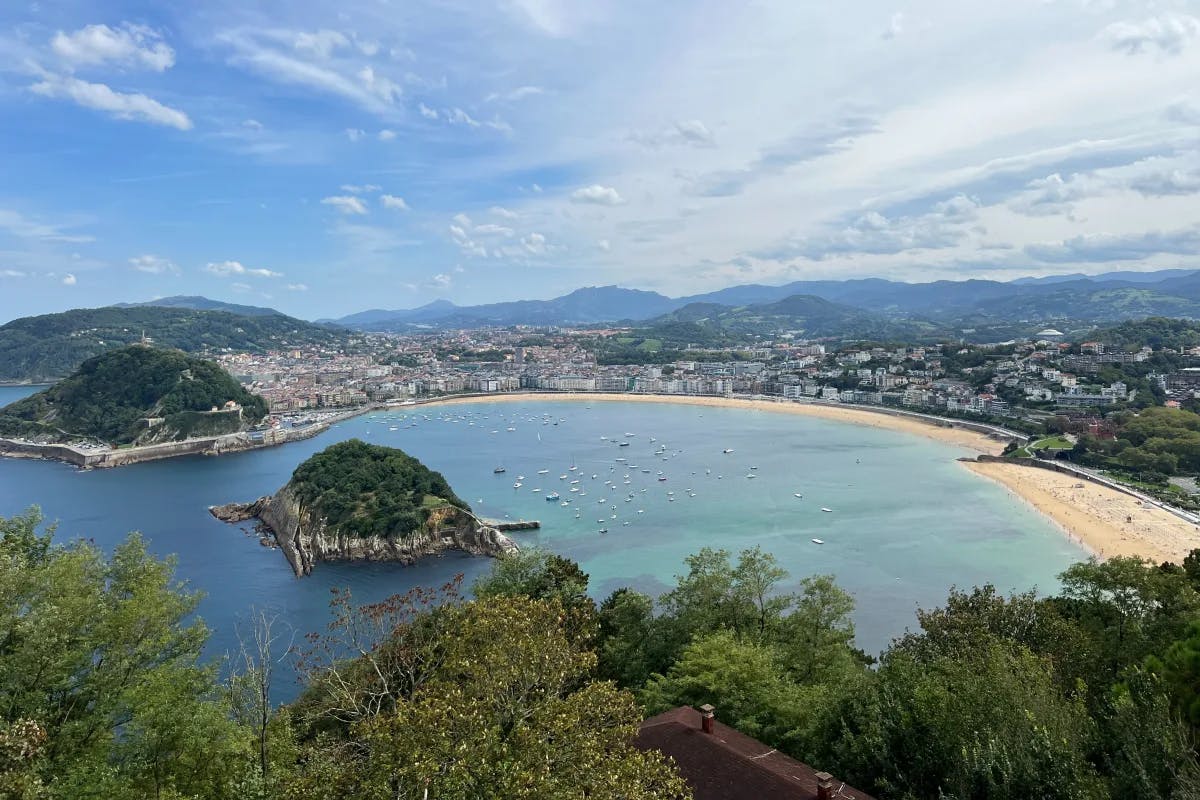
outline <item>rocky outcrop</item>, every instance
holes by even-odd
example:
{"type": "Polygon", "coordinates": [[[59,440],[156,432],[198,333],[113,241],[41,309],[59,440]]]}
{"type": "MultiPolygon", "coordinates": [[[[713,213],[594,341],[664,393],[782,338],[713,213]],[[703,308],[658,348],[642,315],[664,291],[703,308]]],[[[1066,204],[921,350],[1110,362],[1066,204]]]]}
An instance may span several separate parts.
{"type": "Polygon", "coordinates": [[[411,564],[422,558],[448,550],[459,550],[475,555],[498,556],[518,549],[514,542],[494,527],[485,524],[468,511],[452,506],[434,509],[425,525],[416,531],[400,532],[387,536],[362,537],[328,525],[325,519],[302,504],[287,485],[278,492],[246,504],[233,503],[211,507],[210,512],[217,518],[227,522],[239,522],[256,517],[272,535],[298,577],[310,574],[317,563],[323,561],[387,561],[411,564]]]}

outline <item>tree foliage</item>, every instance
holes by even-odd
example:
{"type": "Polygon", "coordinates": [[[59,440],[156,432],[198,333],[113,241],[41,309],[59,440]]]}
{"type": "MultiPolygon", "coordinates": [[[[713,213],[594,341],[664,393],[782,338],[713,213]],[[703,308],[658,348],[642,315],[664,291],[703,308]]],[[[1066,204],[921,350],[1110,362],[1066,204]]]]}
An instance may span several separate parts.
{"type": "Polygon", "coordinates": [[[469,511],[467,504],[456,496],[442,475],[425,467],[421,462],[399,449],[367,444],[358,438],[335,444],[312,456],[296,468],[288,486],[298,499],[334,527],[356,536],[409,536],[427,522],[434,507],[447,504],[469,511]]]}
{"type": "Polygon", "coordinates": [[[135,345],[106,353],[84,362],[74,374],[45,390],[0,409],[0,434],[9,431],[26,434],[32,430],[50,439],[91,438],[114,444],[127,444],[149,439],[184,438],[195,433],[231,433],[263,420],[268,410],[264,399],[247,391],[218,365],[177,351],[135,345]],[[211,409],[223,409],[227,402],[238,404],[240,410],[210,414],[211,409]],[[162,425],[150,428],[142,421],[148,418],[162,418],[162,425]]]}

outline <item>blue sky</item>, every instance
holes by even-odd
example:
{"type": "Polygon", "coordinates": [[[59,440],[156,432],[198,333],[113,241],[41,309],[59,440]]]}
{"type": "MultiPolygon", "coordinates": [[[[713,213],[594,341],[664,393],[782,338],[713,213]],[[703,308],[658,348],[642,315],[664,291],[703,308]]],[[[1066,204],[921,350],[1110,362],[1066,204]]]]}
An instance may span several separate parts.
{"type": "Polygon", "coordinates": [[[378,0],[155,3],[124,0],[13,0],[0,13],[0,318],[177,294],[202,294],[314,318],[376,307],[412,307],[443,296],[461,304],[554,296],[584,285],[618,284],[679,295],[740,283],[871,276],[916,280],[1200,266],[1200,0],[1013,0],[1003,3],[854,1],[848,3],[508,0],[378,0]]]}

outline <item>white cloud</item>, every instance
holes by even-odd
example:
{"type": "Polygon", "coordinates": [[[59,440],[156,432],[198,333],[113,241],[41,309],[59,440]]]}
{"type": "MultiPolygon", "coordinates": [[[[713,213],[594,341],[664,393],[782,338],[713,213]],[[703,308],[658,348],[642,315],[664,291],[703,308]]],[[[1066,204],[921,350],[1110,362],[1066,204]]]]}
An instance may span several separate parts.
{"type": "Polygon", "coordinates": [[[94,241],[94,237],[86,235],[68,234],[62,229],[67,226],[35,221],[15,211],[0,208],[0,230],[18,238],[38,240],[49,242],[76,243],[84,243],[94,241]]]}
{"type": "Polygon", "coordinates": [[[9,269],[0,269],[0,278],[23,278],[28,276],[28,274],[21,271],[9,269]]]}
{"type": "Polygon", "coordinates": [[[367,133],[361,129],[353,128],[345,128],[344,133],[351,142],[356,142],[363,138],[367,133]]]}
{"type": "Polygon", "coordinates": [[[174,263],[167,259],[156,255],[145,254],[138,256],[129,259],[129,263],[135,270],[151,274],[173,273],[178,274],[180,270],[174,263]]]}
{"type": "Polygon", "coordinates": [[[444,273],[440,273],[433,276],[430,280],[432,287],[441,289],[448,288],[452,285],[452,277],[449,275],[444,273]]]}
{"type": "Polygon", "coordinates": [[[409,210],[409,207],[405,200],[401,197],[389,194],[383,194],[380,198],[381,204],[386,208],[400,210],[409,210]]]}
{"type": "Polygon", "coordinates": [[[896,12],[892,14],[887,27],[882,34],[882,38],[886,40],[890,40],[898,38],[904,31],[904,16],[902,12],[896,12]]]}
{"type": "Polygon", "coordinates": [[[282,277],[283,273],[261,268],[248,268],[239,262],[231,260],[220,262],[210,262],[203,268],[206,272],[223,277],[239,275],[268,278],[282,277]]]}
{"type": "Polygon", "coordinates": [[[394,140],[397,135],[394,130],[386,129],[382,129],[378,132],[377,136],[379,140],[385,142],[394,140]]]}
{"type": "Polygon", "coordinates": [[[484,236],[497,236],[510,237],[514,235],[513,229],[508,227],[491,223],[488,223],[479,225],[474,228],[473,233],[484,236]]]}
{"type": "Polygon", "coordinates": [[[230,285],[232,290],[238,293],[247,293],[252,291],[252,287],[248,284],[241,282],[235,282],[230,285]]]}
{"type": "Polygon", "coordinates": [[[291,291],[303,292],[308,291],[309,287],[303,283],[291,283],[286,285],[286,288],[291,291]]]}
{"type": "Polygon", "coordinates": [[[546,237],[542,234],[534,231],[527,236],[522,238],[521,242],[524,247],[529,253],[537,255],[545,254],[547,247],[546,237]]]}
{"type": "Polygon", "coordinates": [[[445,112],[447,121],[453,124],[459,124],[477,128],[481,123],[470,116],[467,112],[460,108],[456,107],[445,112]]]}
{"type": "Polygon", "coordinates": [[[420,115],[427,119],[435,120],[439,119],[439,113],[434,109],[427,106],[423,102],[418,105],[420,115]]]}
{"type": "Polygon", "coordinates": [[[323,60],[329,59],[338,48],[349,46],[349,38],[343,33],[332,30],[323,29],[312,32],[298,32],[294,35],[293,42],[294,49],[306,52],[323,60]]]}
{"type": "Polygon", "coordinates": [[[604,252],[609,252],[611,248],[610,241],[606,239],[602,239],[597,241],[597,248],[604,252]]]}
{"type": "Polygon", "coordinates": [[[31,91],[44,96],[70,100],[81,106],[95,110],[106,112],[118,118],[152,123],[182,130],[192,129],[192,122],[186,113],[167,106],[143,94],[118,92],[104,84],[87,82],[77,78],[66,76],[46,75],[44,79],[30,87],[31,91]]]}
{"type": "Polygon", "coordinates": [[[166,44],[159,33],[148,27],[123,22],[118,28],[112,28],[103,24],[92,24],[68,34],[60,31],[52,39],[51,48],[55,54],[70,66],[91,66],[109,64],[127,67],[144,68],[159,72],[167,70],[174,64],[175,54],[171,47],[166,44]]]}
{"type": "Polygon", "coordinates": [[[457,213],[452,219],[455,225],[465,229],[471,227],[472,223],[469,217],[463,213],[457,213]]]}
{"type": "Polygon", "coordinates": [[[635,131],[628,136],[630,140],[648,147],[656,148],[666,145],[689,145],[699,147],[712,147],[715,143],[713,134],[702,121],[695,119],[689,120],[680,120],[663,129],[649,133],[640,131],[635,131]]]}
{"type": "Polygon", "coordinates": [[[510,220],[515,220],[519,218],[518,214],[502,206],[493,206],[488,210],[492,214],[499,217],[510,220]]]}
{"type": "Polygon", "coordinates": [[[381,191],[381,186],[373,184],[364,184],[360,185],[350,184],[344,184],[339,187],[342,191],[354,194],[363,194],[381,191]]]}
{"type": "Polygon", "coordinates": [[[363,215],[367,213],[367,208],[364,202],[361,198],[351,195],[337,195],[323,198],[320,202],[335,208],[339,211],[346,214],[352,214],[363,215]]]}
{"type": "Polygon", "coordinates": [[[76,276],[71,273],[66,273],[61,280],[61,283],[66,286],[72,286],[76,285],[77,281],[76,276]]]}
{"type": "Polygon", "coordinates": [[[228,63],[280,83],[308,88],[345,99],[373,113],[390,114],[402,92],[399,82],[378,70],[377,65],[364,64],[361,57],[345,57],[341,52],[349,42],[345,35],[335,31],[298,32],[278,29],[233,28],[217,35],[216,41],[230,49],[228,63]]]}
{"type": "Polygon", "coordinates": [[[1164,53],[1176,55],[1182,52],[1184,48],[1200,37],[1200,19],[1193,16],[1178,14],[1168,14],[1149,18],[1139,22],[1116,22],[1105,28],[1102,34],[1112,48],[1133,55],[1156,49],[1164,53]]]}
{"type": "Polygon", "coordinates": [[[506,101],[511,102],[517,101],[525,98],[544,94],[545,90],[542,87],[530,85],[525,85],[507,92],[493,92],[486,97],[486,102],[506,101]]]}
{"type": "MultiPolygon", "coordinates": [[[[616,189],[596,184],[580,188],[571,193],[570,198],[573,202],[614,206],[622,204],[624,201],[616,189]]],[[[535,185],[535,191],[539,189],[535,185]]]]}
{"type": "Polygon", "coordinates": [[[262,123],[254,119],[247,119],[242,122],[242,127],[251,130],[263,130],[264,127],[262,123]]]}

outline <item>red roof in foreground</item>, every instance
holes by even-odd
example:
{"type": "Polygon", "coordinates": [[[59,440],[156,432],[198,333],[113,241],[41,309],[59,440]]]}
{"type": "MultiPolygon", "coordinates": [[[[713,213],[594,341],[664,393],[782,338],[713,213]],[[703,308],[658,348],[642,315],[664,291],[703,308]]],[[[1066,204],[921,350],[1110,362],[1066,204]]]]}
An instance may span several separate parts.
{"type": "MultiPolygon", "coordinates": [[[[817,800],[817,771],[720,722],[714,722],[713,733],[703,733],[700,712],[687,705],[644,720],[634,744],[642,750],[658,750],[673,758],[682,776],[693,790],[695,800],[813,800],[817,800]]],[[[832,785],[832,798],[860,800],[873,800],[870,796],[846,785],[835,778],[832,785]]]]}

